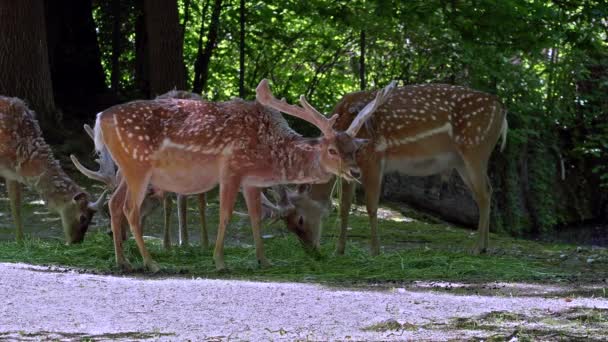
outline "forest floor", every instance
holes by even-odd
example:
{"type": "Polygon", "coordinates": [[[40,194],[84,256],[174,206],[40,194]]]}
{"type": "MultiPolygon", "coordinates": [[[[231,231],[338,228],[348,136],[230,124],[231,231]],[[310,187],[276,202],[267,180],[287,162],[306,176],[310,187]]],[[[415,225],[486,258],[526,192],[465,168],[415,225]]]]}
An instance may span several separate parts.
{"type": "Polygon", "coordinates": [[[608,299],[588,296],[597,288],[514,283],[469,284],[440,282],[417,282],[401,287],[370,287],[348,288],[325,285],[282,282],[255,282],[243,280],[158,278],[153,280],[134,277],[85,274],[64,268],[0,263],[0,309],[0,340],[187,340],[225,341],[230,340],[448,340],[485,340],[508,341],[515,337],[519,340],[605,340],[608,336],[608,299]]]}
{"type": "MultiPolygon", "coordinates": [[[[97,227],[92,227],[83,244],[68,246],[63,245],[57,219],[28,192],[25,211],[27,239],[19,244],[11,240],[12,229],[6,200],[0,214],[0,293],[0,339],[37,340],[51,339],[68,340],[157,340],[281,340],[400,340],[493,339],[502,341],[515,337],[521,340],[608,340],[608,249],[599,246],[552,243],[513,238],[500,234],[491,234],[489,254],[471,255],[477,237],[474,231],[457,227],[420,214],[402,205],[385,204],[379,211],[381,255],[370,257],[367,246],[369,237],[368,220],[363,207],[355,206],[350,218],[346,255],[334,255],[338,223],[334,214],[326,221],[320,254],[312,255],[305,252],[294,237],[277,225],[263,228],[266,254],[274,266],[260,270],[257,264],[247,218],[234,217],[229,229],[225,253],[228,272],[215,272],[211,251],[197,247],[198,233],[190,234],[194,246],[163,249],[159,240],[161,214],[151,217],[146,224],[147,246],[163,270],[157,274],[148,274],[141,269],[141,259],[132,238],[125,244],[126,255],[136,269],[133,274],[122,274],[115,267],[112,241],[107,234],[107,217],[96,215],[97,227]]],[[[210,201],[208,212],[211,242],[217,225],[217,203],[210,201]]],[[[195,203],[190,204],[189,227],[199,227],[195,203]]]]}

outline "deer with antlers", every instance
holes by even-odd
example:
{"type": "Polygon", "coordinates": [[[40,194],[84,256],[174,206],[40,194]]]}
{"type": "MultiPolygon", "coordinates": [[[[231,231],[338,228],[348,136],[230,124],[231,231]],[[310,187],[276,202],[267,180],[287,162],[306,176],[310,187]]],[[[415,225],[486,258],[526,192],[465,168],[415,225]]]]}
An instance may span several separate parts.
{"type": "Polygon", "coordinates": [[[89,201],[90,195],[80,187],[64,172],[59,163],[54,157],[49,145],[44,141],[42,134],[34,113],[19,99],[0,96],[0,176],[5,178],[10,201],[12,216],[15,223],[17,240],[23,240],[23,224],[21,214],[21,183],[37,191],[48,207],[60,215],[66,243],[77,243],[82,241],[94,214],[98,209],[103,200],[105,193],[95,202],[89,201]]]}
{"type": "Polygon", "coordinates": [[[345,131],[337,131],[332,127],[338,116],[326,118],[301,97],[302,108],[273,98],[266,80],[262,80],[256,90],[257,102],[248,102],[239,99],[218,103],[176,99],[163,99],[147,101],[136,101],[113,107],[99,114],[95,126],[95,147],[99,151],[106,147],[121,171],[123,178],[110,201],[111,224],[113,231],[117,264],[124,269],[130,268],[122,251],[122,242],[117,233],[121,225],[122,212],[124,212],[147,269],[154,272],[159,269],[147,250],[141,233],[140,208],[150,183],[156,189],[184,194],[204,193],[219,184],[220,200],[220,218],[214,254],[217,270],[225,269],[223,248],[226,226],[231,216],[238,191],[242,187],[251,221],[257,260],[263,266],[270,265],[265,258],[260,230],[261,202],[261,188],[278,184],[293,183],[326,182],[334,175],[352,180],[360,175],[354,157],[361,143],[355,136],[364,123],[392,90],[393,84],[377,94],[376,98],[363,108],[345,131]],[[319,128],[323,134],[322,138],[306,139],[290,129],[283,117],[275,109],[308,121],[319,128]]]}
{"type": "MultiPolygon", "coordinates": [[[[406,175],[419,176],[431,175],[455,169],[472,192],[479,209],[477,252],[485,252],[489,244],[489,226],[490,202],[492,190],[487,174],[488,160],[502,135],[501,151],[505,146],[508,127],[505,108],[495,96],[460,86],[436,84],[406,86],[397,88],[366,124],[366,128],[360,131],[358,137],[370,140],[359,150],[356,159],[362,173],[361,182],[365,192],[365,202],[370,221],[371,239],[371,255],[378,255],[380,248],[377,229],[377,212],[383,174],[396,171],[406,175]]],[[[331,204],[330,199],[333,182],[323,184],[314,184],[310,187],[299,187],[298,191],[282,191],[281,203],[285,213],[284,218],[289,230],[296,232],[304,244],[313,247],[319,247],[322,218],[331,204]]],[[[336,123],[337,130],[347,127],[356,119],[354,114],[376,95],[372,90],[347,94],[336,106],[333,112],[340,116],[336,123]]],[[[342,199],[340,207],[341,226],[336,253],[344,254],[349,214],[355,187],[353,182],[342,182],[342,199]]]]}
{"type": "MultiPolygon", "coordinates": [[[[99,170],[95,171],[84,166],[74,154],[70,156],[73,163],[78,170],[84,175],[91,179],[104,183],[108,191],[114,191],[122,179],[122,175],[113,162],[107,148],[99,152],[99,158],[95,160],[99,165],[99,170]]],[[[165,193],[155,190],[151,185],[141,206],[140,214],[142,226],[148,216],[152,214],[160,205],[163,201],[164,218],[163,235],[163,247],[168,250],[171,246],[170,229],[170,221],[171,201],[165,193]]],[[[279,220],[285,216],[285,212],[284,207],[273,203],[261,192],[262,208],[262,220],[269,219],[279,220]]],[[[199,200],[199,210],[201,214],[201,245],[204,249],[208,248],[208,234],[206,220],[206,194],[198,194],[199,200]]],[[[185,201],[180,203],[178,199],[178,225],[180,236],[188,236],[185,213],[186,207],[185,201]]],[[[94,140],[93,129],[85,123],[84,128],[86,133],[94,140]]],[[[127,227],[123,226],[128,223],[123,220],[123,225],[121,231],[122,241],[126,240],[127,227]]],[[[178,198],[185,198],[186,196],[178,194],[178,198]]],[[[241,217],[247,214],[238,213],[241,217]]],[[[278,194],[273,193],[278,200],[278,194]]]]}

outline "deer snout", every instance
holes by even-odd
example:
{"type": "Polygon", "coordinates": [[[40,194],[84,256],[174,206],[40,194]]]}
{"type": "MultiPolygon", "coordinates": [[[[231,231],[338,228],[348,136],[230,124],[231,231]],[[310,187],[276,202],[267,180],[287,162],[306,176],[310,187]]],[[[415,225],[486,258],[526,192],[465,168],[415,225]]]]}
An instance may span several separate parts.
{"type": "Polygon", "coordinates": [[[360,178],[361,174],[361,172],[359,168],[358,167],[356,168],[351,168],[350,170],[350,174],[353,178],[358,179],[360,178]]]}

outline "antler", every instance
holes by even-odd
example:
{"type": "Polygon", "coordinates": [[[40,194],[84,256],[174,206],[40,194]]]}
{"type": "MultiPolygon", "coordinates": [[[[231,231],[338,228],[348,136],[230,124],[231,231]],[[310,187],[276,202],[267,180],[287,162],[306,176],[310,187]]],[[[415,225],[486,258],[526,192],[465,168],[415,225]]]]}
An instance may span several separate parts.
{"type": "MultiPolygon", "coordinates": [[[[99,163],[100,167],[99,171],[95,171],[88,169],[80,163],[76,156],[72,154],[70,157],[76,168],[82,173],[89,178],[102,182],[107,185],[110,189],[114,189],[117,185],[116,176],[115,166],[113,161],[107,150],[103,150],[100,154],[100,158],[96,160],[99,163]]],[[[85,131],[93,138],[93,131],[89,125],[85,124],[84,127],[85,131]]]]}
{"type": "Polygon", "coordinates": [[[106,188],[99,197],[96,202],[93,202],[88,204],[88,208],[94,211],[99,211],[102,207],[105,202],[105,200],[109,191],[106,188]]]}
{"type": "Polygon", "coordinates": [[[383,89],[378,91],[374,100],[366,105],[358,114],[355,118],[351,123],[349,127],[346,131],[346,133],[353,137],[355,137],[360,129],[370,116],[374,113],[377,108],[383,104],[390,95],[396,86],[398,82],[394,80],[383,89]]]}
{"type": "Polygon", "coordinates": [[[276,99],[272,94],[269,87],[267,79],[262,79],[256,89],[256,98],[258,102],[265,106],[271,107],[285,113],[302,119],[309,122],[319,128],[324,135],[328,137],[334,136],[335,132],[333,129],[333,125],[338,118],[338,114],[335,114],[329,119],[319,112],[308,103],[304,95],[303,94],[300,98],[301,107],[290,105],[284,99],[280,100],[276,99]]]}

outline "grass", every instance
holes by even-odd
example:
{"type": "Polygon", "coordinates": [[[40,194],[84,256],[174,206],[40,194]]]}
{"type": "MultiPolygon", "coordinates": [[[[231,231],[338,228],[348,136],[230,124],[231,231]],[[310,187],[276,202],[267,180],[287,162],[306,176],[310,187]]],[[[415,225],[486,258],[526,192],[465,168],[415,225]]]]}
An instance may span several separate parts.
{"type": "MultiPolygon", "coordinates": [[[[351,216],[346,255],[340,256],[333,254],[337,233],[335,216],[331,216],[326,223],[320,256],[308,255],[293,236],[280,232],[265,240],[266,255],[274,265],[269,269],[260,269],[257,264],[248,226],[227,229],[240,237],[228,243],[225,251],[226,261],[229,271],[225,273],[216,273],[211,251],[201,251],[199,247],[175,247],[168,251],[163,250],[158,239],[147,240],[147,246],[163,270],[159,276],[176,275],[199,277],[250,279],[269,281],[317,282],[352,286],[378,284],[391,286],[416,280],[467,282],[519,281],[530,282],[597,282],[608,277],[608,254],[605,249],[578,249],[573,245],[541,243],[492,234],[490,239],[492,248],[489,254],[480,256],[471,254],[477,236],[473,231],[439,224],[429,224],[419,221],[403,222],[399,213],[379,221],[383,254],[373,257],[369,255],[367,245],[369,233],[367,216],[356,210],[351,216]],[[590,257],[594,262],[588,263],[590,257]]],[[[60,239],[30,238],[21,243],[10,241],[0,241],[0,261],[75,267],[90,272],[114,274],[118,272],[114,265],[114,253],[111,238],[100,230],[88,234],[84,243],[66,247],[60,239]]],[[[131,238],[125,245],[126,256],[135,267],[141,268],[141,259],[134,242],[131,238]]],[[[215,231],[216,223],[211,221],[210,228],[215,231]]],[[[214,213],[207,216],[216,220],[214,213]]]]}

